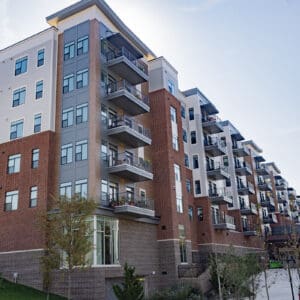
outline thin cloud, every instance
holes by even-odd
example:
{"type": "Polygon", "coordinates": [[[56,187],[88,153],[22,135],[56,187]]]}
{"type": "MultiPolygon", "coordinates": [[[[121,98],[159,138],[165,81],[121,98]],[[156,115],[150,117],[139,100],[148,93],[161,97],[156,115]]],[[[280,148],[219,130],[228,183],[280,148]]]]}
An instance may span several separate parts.
{"type": "Polygon", "coordinates": [[[214,8],[221,3],[225,1],[226,0],[204,0],[194,5],[191,5],[187,4],[183,6],[180,6],[179,9],[180,10],[187,13],[206,12],[214,8]]]}

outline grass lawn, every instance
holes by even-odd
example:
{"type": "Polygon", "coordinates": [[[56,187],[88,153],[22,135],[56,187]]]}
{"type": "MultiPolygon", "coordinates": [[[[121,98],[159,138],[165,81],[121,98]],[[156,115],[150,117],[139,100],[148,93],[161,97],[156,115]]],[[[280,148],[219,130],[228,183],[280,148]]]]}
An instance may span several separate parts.
{"type": "MultiPolygon", "coordinates": [[[[0,278],[0,300],[39,300],[46,299],[46,294],[40,291],[23,285],[17,284],[15,284],[0,278]]],[[[67,299],[62,297],[54,295],[50,295],[50,299],[53,300],[60,300],[67,299]]]]}

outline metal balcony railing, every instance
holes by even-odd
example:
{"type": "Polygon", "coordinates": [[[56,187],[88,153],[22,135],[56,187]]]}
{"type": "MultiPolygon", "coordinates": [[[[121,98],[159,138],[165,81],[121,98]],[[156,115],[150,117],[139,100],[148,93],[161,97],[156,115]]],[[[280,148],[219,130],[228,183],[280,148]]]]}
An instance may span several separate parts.
{"type": "Polygon", "coordinates": [[[221,188],[217,189],[209,189],[209,197],[227,197],[231,198],[232,196],[232,194],[225,188],[221,188]]]}
{"type": "Polygon", "coordinates": [[[129,155],[129,153],[127,152],[121,152],[123,153],[118,153],[115,155],[108,155],[104,157],[103,158],[103,159],[106,163],[108,167],[120,166],[121,165],[130,165],[148,172],[152,172],[152,167],[151,162],[140,157],[138,157],[133,155],[129,155]]]}
{"type": "Polygon", "coordinates": [[[135,97],[144,103],[149,106],[149,97],[145,95],[140,91],[133,85],[127,81],[125,80],[120,80],[122,81],[113,82],[106,85],[106,91],[107,95],[109,95],[115,92],[119,91],[123,91],[123,90],[127,91],[135,97]]]}
{"type": "Polygon", "coordinates": [[[101,195],[101,204],[102,206],[111,207],[126,205],[130,205],[143,208],[154,210],[154,202],[152,199],[146,198],[141,198],[139,195],[132,193],[125,192],[121,193],[117,192],[113,194],[102,192],[101,195]]]}
{"type": "Polygon", "coordinates": [[[150,130],[146,128],[145,128],[140,124],[130,117],[125,115],[121,116],[117,116],[112,119],[110,119],[108,123],[107,128],[110,129],[122,126],[126,126],[132,129],[138,133],[148,138],[151,138],[150,130]]]}
{"type": "Polygon", "coordinates": [[[207,164],[206,169],[207,167],[207,171],[221,170],[227,173],[228,173],[228,167],[226,167],[220,163],[209,163],[211,164],[207,164]]]}
{"type": "Polygon", "coordinates": [[[224,142],[224,141],[221,140],[217,138],[213,137],[214,138],[210,137],[206,137],[205,139],[204,137],[204,146],[215,146],[219,148],[223,151],[225,152],[226,146],[224,142]]]}
{"type": "Polygon", "coordinates": [[[230,216],[226,214],[216,214],[212,213],[212,218],[213,224],[217,225],[218,224],[222,224],[227,223],[233,225],[235,225],[235,221],[234,217],[230,216]]]}
{"type": "Polygon", "coordinates": [[[142,62],[135,57],[129,50],[124,47],[119,48],[121,49],[111,50],[106,53],[106,57],[107,61],[113,60],[113,59],[124,56],[125,57],[134,65],[140,70],[147,75],[148,75],[148,69],[147,65],[142,62]]]}

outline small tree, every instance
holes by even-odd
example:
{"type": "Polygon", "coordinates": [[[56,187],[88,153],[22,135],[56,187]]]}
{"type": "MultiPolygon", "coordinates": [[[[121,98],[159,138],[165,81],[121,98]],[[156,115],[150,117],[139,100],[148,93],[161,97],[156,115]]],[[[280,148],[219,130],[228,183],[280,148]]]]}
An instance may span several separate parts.
{"type": "Polygon", "coordinates": [[[113,285],[113,290],[116,296],[119,300],[140,300],[144,299],[144,291],[143,286],[139,278],[135,273],[135,267],[131,267],[126,263],[125,262],[124,271],[124,283],[122,283],[122,287],[118,285],[113,285]]]}
{"type": "Polygon", "coordinates": [[[54,200],[53,209],[47,213],[43,214],[40,219],[40,225],[45,235],[46,241],[46,248],[45,255],[42,259],[42,269],[44,276],[44,284],[48,292],[51,282],[51,270],[58,268],[63,258],[64,265],[66,266],[68,279],[68,290],[67,295],[68,299],[71,299],[71,294],[72,274],[76,266],[77,267],[86,267],[88,264],[86,257],[91,250],[93,245],[90,236],[93,230],[90,225],[89,218],[92,215],[96,208],[96,204],[93,200],[82,198],[78,195],[74,195],[71,199],[65,197],[61,197],[56,201],[54,200]]]}

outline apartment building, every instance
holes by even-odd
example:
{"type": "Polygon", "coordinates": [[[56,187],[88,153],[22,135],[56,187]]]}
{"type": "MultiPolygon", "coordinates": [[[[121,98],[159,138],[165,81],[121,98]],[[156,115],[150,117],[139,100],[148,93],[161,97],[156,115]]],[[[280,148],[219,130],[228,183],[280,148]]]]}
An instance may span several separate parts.
{"type": "MultiPolygon", "coordinates": [[[[89,255],[92,267],[74,274],[73,293],[78,299],[115,299],[111,287],[121,280],[125,262],[135,266],[137,274],[143,278],[145,293],[178,283],[183,279],[197,282],[208,264],[208,255],[214,252],[223,253],[232,245],[239,254],[263,251],[263,240],[273,236],[277,224],[283,225],[298,222],[299,200],[295,190],[290,188],[274,163],[264,163],[261,150],[252,140],[246,141],[237,128],[228,120],[220,120],[217,107],[197,88],[180,91],[177,70],[163,57],[158,57],[126,26],[103,0],[85,0],[76,3],[46,18],[49,25],[48,29],[0,51],[0,123],[2,130],[0,136],[0,271],[9,280],[16,276],[20,283],[43,289],[39,258],[43,255],[45,238],[36,225],[37,215],[51,208],[51,199],[60,195],[70,197],[75,193],[92,198],[99,204],[93,217],[94,235],[94,247],[89,255]]],[[[66,291],[65,278],[61,276],[63,269],[54,272],[53,292],[64,295],[66,291]]]]}

